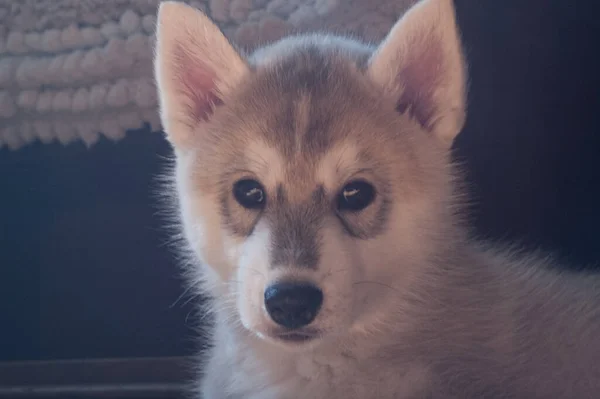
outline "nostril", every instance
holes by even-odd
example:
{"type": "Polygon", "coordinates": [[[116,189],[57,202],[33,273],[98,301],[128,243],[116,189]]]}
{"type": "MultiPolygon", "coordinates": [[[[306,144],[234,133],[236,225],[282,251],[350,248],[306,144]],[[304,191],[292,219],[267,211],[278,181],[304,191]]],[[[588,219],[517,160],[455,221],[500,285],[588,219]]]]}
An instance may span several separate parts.
{"type": "Polygon", "coordinates": [[[315,319],[322,304],[323,299],[323,295],[321,290],[313,285],[305,283],[296,283],[285,282],[275,284],[267,288],[264,294],[264,302],[267,311],[274,322],[288,329],[295,329],[303,327],[309,324],[315,319]]]}

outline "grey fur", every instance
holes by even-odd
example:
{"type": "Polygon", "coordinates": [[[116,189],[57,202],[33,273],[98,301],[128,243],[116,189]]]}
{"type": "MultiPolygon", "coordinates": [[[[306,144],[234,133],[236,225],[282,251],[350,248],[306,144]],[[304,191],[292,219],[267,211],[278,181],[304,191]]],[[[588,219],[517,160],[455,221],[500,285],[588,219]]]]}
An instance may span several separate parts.
{"type": "MultiPolygon", "coordinates": [[[[322,219],[329,209],[321,189],[317,188],[309,201],[303,204],[293,204],[286,201],[284,194],[280,194],[284,198],[278,201],[272,212],[265,216],[272,227],[272,265],[276,267],[293,265],[299,267],[317,268],[319,263],[319,232],[322,219]]],[[[285,193],[283,188],[280,192],[285,193]]]]}

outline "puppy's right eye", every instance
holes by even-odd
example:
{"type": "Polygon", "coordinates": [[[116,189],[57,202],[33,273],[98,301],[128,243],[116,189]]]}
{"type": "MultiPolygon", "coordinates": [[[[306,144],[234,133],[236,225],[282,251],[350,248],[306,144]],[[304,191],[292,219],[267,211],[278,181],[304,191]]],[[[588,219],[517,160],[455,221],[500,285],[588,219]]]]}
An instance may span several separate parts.
{"type": "Polygon", "coordinates": [[[262,209],[266,202],[266,196],[265,191],[261,184],[257,181],[252,179],[243,179],[236,182],[233,187],[233,195],[237,202],[243,207],[247,209],[262,209]]]}

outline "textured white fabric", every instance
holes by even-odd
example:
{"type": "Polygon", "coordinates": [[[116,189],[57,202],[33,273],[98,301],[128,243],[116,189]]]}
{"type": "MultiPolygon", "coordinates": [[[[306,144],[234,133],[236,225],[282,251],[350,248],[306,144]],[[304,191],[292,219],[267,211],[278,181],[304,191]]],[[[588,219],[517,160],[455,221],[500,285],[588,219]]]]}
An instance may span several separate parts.
{"type": "MultiPolygon", "coordinates": [[[[90,147],[103,135],[115,141],[124,137],[127,130],[139,128],[148,122],[154,132],[160,129],[155,89],[152,78],[152,46],[158,0],[0,0],[0,145],[14,150],[36,140],[48,143],[57,140],[64,145],[79,139],[90,147]]],[[[356,35],[368,40],[379,41],[394,22],[415,0],[204,0],[186,2],[207,12],[236,44],[249,50],[258,45],[278,39],[286,33],[325,30],[356,35]]]]}

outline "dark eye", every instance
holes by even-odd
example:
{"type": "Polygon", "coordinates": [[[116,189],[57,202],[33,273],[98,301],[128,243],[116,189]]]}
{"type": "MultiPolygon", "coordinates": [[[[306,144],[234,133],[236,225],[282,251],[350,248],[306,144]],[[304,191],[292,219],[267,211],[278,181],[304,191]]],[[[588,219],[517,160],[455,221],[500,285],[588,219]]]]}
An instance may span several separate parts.
{"type": "Polygon", "coordinates": [[[376,194],[373,186],[365,181],[354,181],[347,184],[338,195],[337,204],[338,211],[350,211],[357,212],[363,210],[373,202],[376,194]]]}
{"type": "Polygon", "coordinates": [[[245,208],[250,209],[259,209],[263,208],[266,200],[265,192],[261,184],[255,180],[249,179],[243,179],[236,182],[233,187],[233,193],[234,197],[239,204],[245,208]]]}

